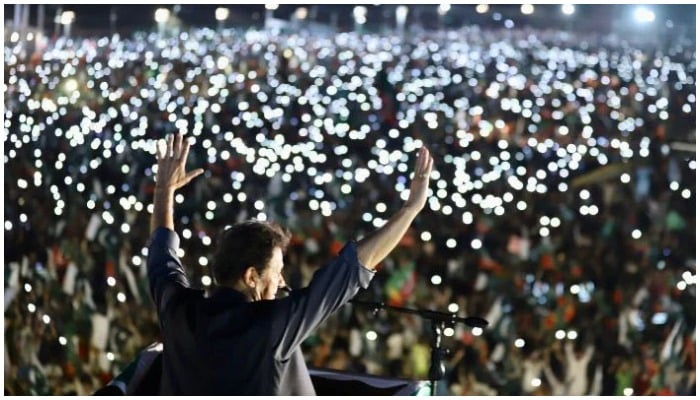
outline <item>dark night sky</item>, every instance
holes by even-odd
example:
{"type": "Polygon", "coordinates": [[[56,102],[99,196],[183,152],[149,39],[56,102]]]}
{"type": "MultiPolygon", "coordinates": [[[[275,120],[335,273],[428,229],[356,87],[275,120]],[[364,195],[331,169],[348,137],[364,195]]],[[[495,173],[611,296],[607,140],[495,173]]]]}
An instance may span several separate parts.
{"type": "MultiPolygon", "coordinates": [[[[155,9],[159,7],[173,7],[165,4],[152,5],[118,4],[85,5],[79,4],[65,5],[51,4],[46,6],[46,19],[45,28],[49,31],[53,29],[52,20],[58,8],[75,11],[76,17],[74,32],[92,34],[109,33],[110,25],[110,9],[115,11],[117,18],[116,28],[123,33],[135,30],[154,29],[153,17],[155,9]]],[[[186,25],[215,27],[214,11],[217,7],[226,6],[232,11],[227,25],[251,25],[260,26],[264,18],[264,5],[228,4],[203,5],[197,4],[182,4],[178,14],[186,25]]],[[[577,12],[573,24],[567,25],[576,29],[606,29],[614,26],[615,21],[630,20],[634,5],[599,5],[577,5],[577,12]]],[[[695,4],[685,4],[675,5],[657,4],[649,6],[657,13],[656,23],[663,24],[670,19],[676,25],[684,24],[695,30],[695,4]]],[[[328,5],[306,5],[315,8],[316,21],[330,23],[333,13],[338,14],[339,29],[352,29],[352,4],[328,5]]],[[[447,25],[495,23],[486,17],[476,14],[473,5],[453,5],[446,21],[447,25]]],[[[555,22],[564,21],[557,5],[536,5],[536,16],[530,16],[527,23],[533,26],[555,26],[555,22]]],[[[395,5],[366,5],[368,9],[368,29],[385,21],[393,24],[395,5]]],[[[437,22],[436,3],[427,5],[409,5],[414,18],[420,14],[420,21],[429,27],[437,22]],[[420,13],[413,11],[421,9],[420,13]]],[[[491,12],[501,12],[505,18],[512,17],[518,27],[520,20],[519,5],[491,5],[491,12]]],[[[299,5],[283,4],[275,11],[275,17],[287,19],[299,5]]],[[[5,21],[12,20],[14,11],[14,5],[4,4],[5,21]]],[[[36,5],[32,5],[30,23],[36,24],[36,5]]]]}

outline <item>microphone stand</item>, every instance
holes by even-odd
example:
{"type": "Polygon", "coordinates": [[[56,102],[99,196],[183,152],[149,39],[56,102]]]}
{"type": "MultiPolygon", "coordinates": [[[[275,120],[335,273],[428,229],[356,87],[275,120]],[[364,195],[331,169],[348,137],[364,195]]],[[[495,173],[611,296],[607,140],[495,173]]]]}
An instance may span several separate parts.
{"type": "Polygon", "coordinates": [[[483,328],[489,324],[485,319],[477,317],[458,317],[456,314],[430,310],[412,309],[387,305],[382,302],[369,302],[357,300],[351,300],[350,303],[359,306],[372,309],[375,314],[381,309],[389,310],[407,314],[420,315],[422,318],[431,320],[431,362],[429,372],[429,379],[431,383],[431,396],[437,396],[437,383],[444,378],[445,368],[442,359],[445,353],[441,347],[441,337],[447,323],[454,324],[459,322],[471,327],[478,327],[483,328]]]}

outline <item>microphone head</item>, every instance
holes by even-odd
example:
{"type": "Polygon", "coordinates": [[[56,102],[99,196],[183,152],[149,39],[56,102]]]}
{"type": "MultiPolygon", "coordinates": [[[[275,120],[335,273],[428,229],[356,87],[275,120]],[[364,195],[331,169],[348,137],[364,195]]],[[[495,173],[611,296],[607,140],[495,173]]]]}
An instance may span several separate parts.
{"type": "Polygon", "coordinates": [[[466,317],[464,322],[469,326],[474,327],[484,328],[488,325],[488,321],[482,318],[478,317],[466,317]]]}
{"type": "Polygon", "coordinates": [[[287,286],[282,286],[284,287],[279,287],[276,296],[276,298],[284,298],[290,295],[292,291],[292,289],[291,288],[287,286]]]}

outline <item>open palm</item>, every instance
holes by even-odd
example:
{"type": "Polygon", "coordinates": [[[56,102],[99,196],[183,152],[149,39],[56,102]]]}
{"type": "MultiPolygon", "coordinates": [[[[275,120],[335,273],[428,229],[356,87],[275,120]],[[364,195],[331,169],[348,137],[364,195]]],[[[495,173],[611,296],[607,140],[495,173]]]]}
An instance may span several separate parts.
{"type": "Polygon", "coordinates": [[[405,205],[410,208],[417,210],[423,209],[427,200],[430,175],[433,165],[433,159],[426,147],[422,147],[419,151],[414,171],[414,176],[410,185],[410,193],[405,205]]]}
{"type": "Polygon", "coordinates": [[[176,190],[184,186],[197,176],[203,173],[203,169],[199,168],[189,172],[185,172],[185,168],[190,145],[189,141],[183,141],[183,135],[180,133],[176,135],[168,135],[164,141],[159,141],[156,155],[158,168],[156,179],[156,188],[171,190],[176,190]]]}

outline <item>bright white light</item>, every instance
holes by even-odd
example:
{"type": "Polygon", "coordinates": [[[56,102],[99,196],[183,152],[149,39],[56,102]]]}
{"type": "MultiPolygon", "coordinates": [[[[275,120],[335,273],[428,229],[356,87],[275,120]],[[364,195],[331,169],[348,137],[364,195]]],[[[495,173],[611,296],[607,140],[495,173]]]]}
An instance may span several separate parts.
{"type": "Polygon", "coordinates": [[[402,5],[397,7],[396,12],[397,25],[402,25],[405,23],[408,13],[408,7],[402,5]]]}
{"type": "Polygon", "coordinates": [[[534,11],[534,6],[531,4],[523,4],[521,7],[521,12],[526,15],[529,15],[533,13],[534,11]]]}
{"type": "Polygon", "coordinates": [[[154,16],[154,18],[157,23],[163,23],[167,22],[170,16],[170,10],[165,8],[159,8],[155,11],[154,16]]]}
{"type": "MultiPolygon", "coordinates": [[[[30,313],[34,313],[36,311],[36,307],[33,303],[29,303],[27,306],[27,308],[30,313]]],[[[682,282],[680,283],[684,283],[686,282],[682,282]]]]}
{"type": "Polygon", "coordinates": [[[276,10],[279,6],[278,4],[270,3],[264,5],[267,10],[276,10]]]}
{"type": "Polygon", "coordinates": [[[695,276],[691,271],[685,271],[682,275],[682,279],[688,284],[695,284],[696,281],[695,276]]]}
{"type": "Polygon", "coordinates": [[[63,25],[68,25],[72,23],[74,21],[75,17],[75,13],[72,11],[65,11],[61,14],[60,19],[60,23],[63,25]]]}
{"type": "Polygon", "coordinates": [[[476,238],[478,239],[473,239],[471,242],[471,247],[475,250],[477,250],[481,248],[482,247],[482,243],[480,239],[476,238]]]}
{"type": "Polygon", "coordinates": [[[212,280],[209,276],[205,275],[203,277],[202,275],[201,281],[204,286],[209,286],[212,284],[212,280]]]}
{"type": "Polygon", "coordinates": [[[456,303],[452,303],[448,305],[448,311],[452,313],[455,313],[459,311],[459,305],[456,303]]]}
{"type": "Polygon", "coordinates": [[[117,295],[117,301],[121,303],[124,303],[126,300],[126,296],[123,292],[119,292],[117,295]]]}
{"type": "Polygon", "coordinates": [[[661,325],[666,324],[668,317],[667,313],[661,312],[660,313],[656,313],[652,315],[651,322],[652,324],[657,325],[661,325]]]}
{"type": "Polygon", "coordinates": [[[376,204],[375,208],[378,212],[382,213],[386,211],[387,209],[387,208],[386,204],[380,202],[376,204]]]}
{"type": "Polygon", "coordinates": [[[107,352],[106,357],[109,361],[114,361],[115,357],[115,355],[111,352],[107,352]]]}
{"type": "Polygon", "coordinates": [[[431,278],[431,283],[434,285],[439,285],[442,283],[442,279],[441,276],[437,275],[433,275],[431,278]]]}
{"type": "Polygon", "coordinates": [[[640,239],[642,235],[641,231],[638,229],[636,229],[632,231],[631,235],[633,239],[640,239]]]}
{"type": "Polygon", "coordinates": [[[446,327],[443,332],[446,337],[450,337],[454,336],[455,332],[455,330],[451,327],[446,327]]]}
{"type": "Polygon", "coordinates": [[[567,334],[567,338],[571,340],[575,340],[578,336],[577,332],[573,330],[569,330],[567,334]]]}
{"type": "Polygon", "coordinates": [[[370,341],[374,341],[376,340],[378,336],[376,332],[371,330],[366,333],[366,338],[370,341]]]}
{"type": "Polygon", "coordinates": [[[624,183],[629,183],[631,179],[629,174],[627,173],[623,173],[620,177],[621,182],[624,183]]]}
{"type": "Polygon", "coordinates": [[[566,332],[563,330],[557,330],[555,333],[555,338],[559,340],[563,340],[566,336],[566,332]]]}
{"type": "Polygon", "coordinates": [[[224,7],[220,7],[215,10],[215,17],[217,21],[223,21],[229,18],[229,9],[224,7]]]}
{"type": "Polygon", "coordinates": [[[366,21],[367,8],[363,6],[357,6],[353,8],[353,15],[356,23],[360,25],[364,24],[366,21]]]}
{"type": "Polygon", "coordinates": [[[575,11],[575,6],[572,4],[566,4],[562,5],[562,13],[566,15],[572,15],[575,11]]]}
{"type": "Polygon", "coordinates": [[[449,11],[451,7],[450,4],[447,4],[443,3],[438,6],[438,14],[442,16],[443,16],[449,11]]]}
{"type": "Polygon", "coordinates": [[[487,4],[480,4],[476,6],[476,9],[477,13],[482,14],[487,13],[489,9],[489,5],[487,4]]]}
{"type": "Polygon", "coordinates": [[[632,396],[634,392],[633,388],[626,388],[624,389],[623,390],[623,394],[626,396],[632,396]]]}
{"type": "Polygon", "coordinates": [[[217,59],[217,63],[216,64],[218,69],[222,70],[229,66],[230,62],[230,61],[227,57],[223,56],[221,56],[217,59]]]}
{"type": "Polygon", "coordinates": [[[473,215],[468,211],[467,211],[463,214],[462,219],[463,223],[467,225],[471,224],[473,221],[473,215]]]}
{"type": "Polygon", "coordinates": [[[521,338],[519,338],[514,341],[514,346],[517,348],[523,348],[525,345],[525,340],[521,338]]]}
{"type": "Polygon", "coordinates": [[[634,16],[637,21],[641,23],[649,23],[654,21],[655,19],[655,13],[649,9],[645,7],[637,7],[634,12],[634,16]]]}
{"type": "Polygon", "coordinates": [[[71,78],[65,81],[64,86],[65,91],[70,93],[75,92],[78,88],[78,83],[75,79],[71,78]]]}
{"type": "Polygon", "coordinates": [[[108,286],[113,287],[116,285],[116,280],[115,278],[110,276],[110,277],[107,278],[107,282],[108,286]]]}
{"type": "Polygon", "coordinates": [[[295,17],[299,20],[303,20],[307,18],[308,14],[308,9],[305,7],[300,7],[296,9],[295,13],[295,17]]]}
{"type": "Polygon", "coordinates": [[[42,317],[42,322],[43,320],[44,324],[49,324],[51,322],[51,318],[47,315],[45,313],[42,317]]]}
{"type": "Polygon", "coordinates": [[[532,387],[537,387],[541,386],[541,380],[538,378],[533,378],[530,383],[532,387]]]}
{"type": "Polygon", "coordinates": [[[67,339],[65,338],[66,337],[60,336],[58,340],[59,340],[59,343],[63,346],[65,346],[67,343],[67,339]]]}
{"type": "Polygon", "coordinates": [[[471,331],[472,335],[477,336],[479,336],[483,334],[483,329],[479,327],[473,327],[471,331]]]}

